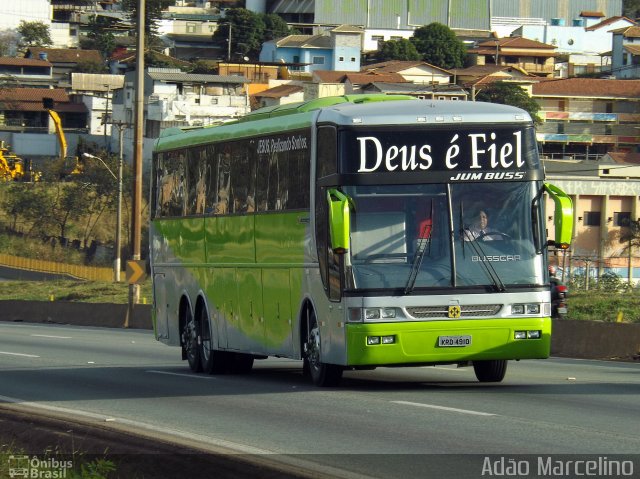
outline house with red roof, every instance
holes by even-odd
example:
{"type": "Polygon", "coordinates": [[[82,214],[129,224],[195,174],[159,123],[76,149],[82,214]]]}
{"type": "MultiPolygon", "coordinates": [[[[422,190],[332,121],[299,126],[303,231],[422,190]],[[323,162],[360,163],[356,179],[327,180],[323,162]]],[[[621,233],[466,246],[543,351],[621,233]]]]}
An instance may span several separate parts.
{"type": "Polygon", "coordinates": [[[77,143],[79,134],[84,136],[87,132],[87,122],[88,112],[85,104],[74,102],[64,90],[59,88],[0,88],[0,139],[8,142],[19,156],[26,157],[33,159],[57,157],[60,151],[60,146],[55,135],[55,126],[48,112],[43,105],[43,99],[48,98],[53,99],[55,111],[59,114],[69,147],[67,151],[71,152],[77,143]]]}
{"type": "Polygon", "coordinates": [[[45,60],[8,57],[0,57],[0,78],[5,87],[15,87],[20,86],[24,87],[49,86],[52,81],[52,71],[53,65],[49,62],[45,60]]]}
{"type": "Polygon", "coordinates": [[[472,65],[486,65],[513,66],[524,70],[529,74],[544,77],[552,77],[554,73],[554,62],[556,55],[556,47],[542,42],[519,37],[505,37],[481,42],[476,47],[467,50],[472,65]]]}
{"type": "Polygon", "coordinates": [[[71,73],[77,70],[78,65],[87,64],[102,65],[106,68],[106,64],[100,52],[95,50],[65,49],[30,47],[25,53],[25,58],[44,60],[52,64],[53,68],[52,73],[54,80],[62,87],[69,87],[71,84],[71,73]]]}
{"type": "Polygon", "coordinates": [[[453,76],[451,72],[423,61],[405,61],[393,60],[367,65],[362,68],[362,72],[391,73],[398,73],[406,80],[418,84],[449,84],[453,76]]]}

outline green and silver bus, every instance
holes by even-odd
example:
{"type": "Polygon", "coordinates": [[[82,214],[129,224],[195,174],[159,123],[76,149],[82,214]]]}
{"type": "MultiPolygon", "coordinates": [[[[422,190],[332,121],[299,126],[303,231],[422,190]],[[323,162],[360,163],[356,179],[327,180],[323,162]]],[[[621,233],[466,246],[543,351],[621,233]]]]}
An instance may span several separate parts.
{"type": "Polygon", "coordinates": [[[303,360],[303,371],[319,386],[337,385],[345,369],[446,364],[473,365],[478,381],[501,382],[509,359],[548,358],[551,334],[549,277],[546,258],[549,245],[566,248],[571,240],[572,200],[555,186],[545,183],[531,119],[522,109],[487,103],[420,100],[405,96],[359,95],[320,99],[258,110],[233,123],[188,131],[167,131],[158,141],[153,157],[151,200],[150,250],[153,285],[153,319],[157,340],[179,347],[193,372],[249,372],[255,360],[273,356],[303,360]],[[544,205],[548,196],[555,202],[554,239],[547,240],[544,205]],[[491,236],[469,232],[480,210],[491,219],[491,236]]]}

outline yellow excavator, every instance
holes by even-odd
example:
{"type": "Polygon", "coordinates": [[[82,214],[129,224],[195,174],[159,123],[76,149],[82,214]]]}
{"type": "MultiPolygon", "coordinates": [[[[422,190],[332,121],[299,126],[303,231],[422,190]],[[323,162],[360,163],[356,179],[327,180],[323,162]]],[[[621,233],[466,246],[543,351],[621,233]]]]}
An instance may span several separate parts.
{"type": "Polygon", "coordinates": [[[24,161],[12,152],[9,147],[4,141],[0,141],[0,181],[22,181],[25,177],[24,161]]]}
{"type": "Polygon", "coordinates": [[[59,156],[64,166],[64,175],[75,175],[80,174],[84,171],[81,163],[77,157],[67,157],[67,143],[62,126],[62,122],[60,117],[54,109],[54,100],[51,98],[43,98],[43,106],[45,110],[47,110],[54,124],[57,138],[60,146],[60,154],[59,156]]]}

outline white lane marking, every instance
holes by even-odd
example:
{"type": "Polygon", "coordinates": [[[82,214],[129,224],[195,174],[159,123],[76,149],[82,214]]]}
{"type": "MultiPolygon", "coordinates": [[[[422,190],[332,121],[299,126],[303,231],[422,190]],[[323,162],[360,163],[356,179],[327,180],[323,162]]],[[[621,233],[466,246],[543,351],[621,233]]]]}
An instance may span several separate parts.
{"type": "Polygon", "coordinates": [[[68,336],[47,335],[41,334],[32,334],[29,336],[36,337],[46,338],[59,339],[72,339],[72,337],[68,336]]]}
{"type": "Polygon", "coordinates": [[[397,404],[414,406],[435,409],[461,413],[473,415],[488,416],[496,416],[496,414],[477,411],[462,409],[441,406],[422,403],[411,402],[405,401],[390,401],[393,403],[397,404]]]}
{"type": "Polygon", "coordinates": [[[5,355],[17,356],[22,357],[36,358],[40,358],[40,356],[36,355],[26,354],[20,353],[6,352],[0,351],[0,354],[5,355]]]}
{"type": "Polygon", "coordinates": [[[216,379],[216,378],[212,376],[198,375],[194,374],[178,373],[169,372],[165,371],[152,370],[148,370],[145,372],[155,374],[159,374],[183,377],[201,379],[216,379]]]}

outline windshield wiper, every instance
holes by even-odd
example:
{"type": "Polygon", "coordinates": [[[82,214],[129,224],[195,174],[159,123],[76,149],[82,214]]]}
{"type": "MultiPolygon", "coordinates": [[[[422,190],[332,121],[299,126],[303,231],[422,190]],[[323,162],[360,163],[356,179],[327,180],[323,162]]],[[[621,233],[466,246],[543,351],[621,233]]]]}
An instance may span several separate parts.
{"type": "Polygon", "coordinates": [[[425,222],[423,229],[419,233],[419,237],[417,247],[409,277],[404,292],[406,296],[413,291],[419,270],[423,261],[425,253],[431,244],[431,238],[433,227],[433,198],[431,201],[430,215],[429,222],[425,222]]]}

